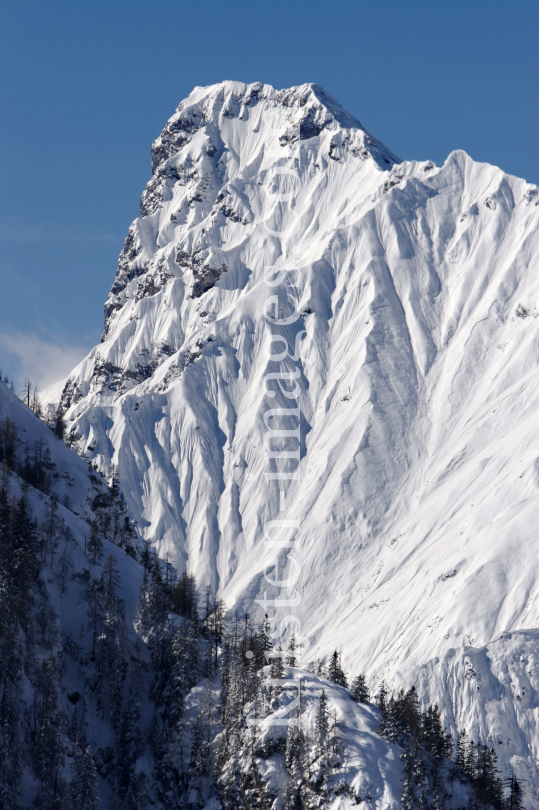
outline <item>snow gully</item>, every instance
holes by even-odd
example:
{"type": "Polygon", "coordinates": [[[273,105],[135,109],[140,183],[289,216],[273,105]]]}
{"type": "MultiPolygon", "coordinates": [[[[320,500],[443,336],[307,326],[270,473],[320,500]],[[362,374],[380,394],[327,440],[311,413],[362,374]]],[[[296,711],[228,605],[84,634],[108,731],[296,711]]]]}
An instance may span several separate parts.
{"type": "MultiPolygon", "coordinates": [[[[298,402],[301,391],[298,380],[301,376],[300,344],[307,334],[304,329],[294,330],[293,326],[300,320],[299,301],[293,294],[300,269],[293,261],[280,266],[265,266],[264,281],[270,292],[263,305],[263,317],[270,330],[266,344],[266,358],[279,366],[281,370],[267,373],[264,378],[264,395],[267,400],[284,399],[287,407],[277,407],[274,402],[264,411],[263,420],[265,430],[263,441],[268,467],[263,476],[268,487],[278,486],[279,512],[285,512],[288,487],[300,480],[301,410],[298,402]],[[292,307],[292,313],[286,316],[284,311],[292,307]]],[[[270,598],[264,591],[264,598],[255,601],[262,607],[273,630],[271,635],[275,648],[267,653],[267,658],[287,655],[280,649],[275,649],[278,640],[292,631],[296,637],[301,631],[300,619],[291,611],[281,618],[277,629],[277,613],[284,609],[292,609],[301,602],[301,595],[295,588],[301,572],[301,563],[291,552],[297,548],[301,519],[299,515],[265,521],[263,529],[263,540],[266,551],[271,554],[271,561],[264,571],[265,580],[275,591],[284,590],[285,594],[270,598]],[[279,567],[289,569],[287,577],[281,578],[279,567]],[[268,610],[276,611],[273,617],[268,617],[268,610]]],[[[300,223],[298,215],[293,211],[292,204],[299,187],[297,171],[287,166],[278,166],[270,169],[264,179],[265,200],[264,225],[269,235],[280,242],[278,254],[284,254],[282,240],[296,234],[300,223]],[[285,184],[290,190],[280,190],[285,184]]],[[[269,119],[273,110],[263,112],[265,138],[268,142],[266,153],[282,159],[282,147],[272,151],[270,142],[282,134],[282,126],[275,128],[269,119]]],[[[285,717],[274,720],[275,725],[287,726],[294,714],[293,710],[297,703],[298,698],[285,707],[285,717]]],[[[299,125],[291,134],[296,145],[287,158],[293,159],[300,146],[299,125]]],[[[296,682],[278,681],[279,686],[291,685],[296,682]]]]}

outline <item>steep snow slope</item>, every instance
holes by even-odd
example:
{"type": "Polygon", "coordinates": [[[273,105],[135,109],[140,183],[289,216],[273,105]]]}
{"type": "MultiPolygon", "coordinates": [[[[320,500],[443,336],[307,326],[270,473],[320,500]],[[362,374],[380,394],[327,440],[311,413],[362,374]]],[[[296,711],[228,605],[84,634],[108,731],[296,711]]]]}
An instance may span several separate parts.
{"type": "MultiPolygon", "coordinates": [[[[88,582],[102,574],[100,566],[92,564],[86,547],[91,530],[83,515],[93,519],[92,504],[96,496],[106,491],[105,484],[88,470],[88,464],[56,438],[48,427],[40,420],[0,381],[0,424],[7,418],[15,425],[21,445],[18,450],[19,459],[24,459],[27,441],[31,455],[36,442],[49,449],[52,463],[57,466],[51,488],[60,497],[52,534],[54,551],[50,548],[38,557],[39,576],[32,582],[34,626],[33,635],[28,628],[18,634],[9,663],[10,677],[1,683],[3,706],[0,728],[2,743],[2,791],[10,795],[9,771],[6,767],[6,750],[17,748],[17,737],[22,743],[22,755],[19,764],[22,777],[21,796],[23,808],[32,806],[40,787],[32,758],[36,743],[36,725],[41,706],[38,685],[44,662],[48,662],[52,692],[49,696],[51,710],[50,723],[58,726],[61,745],[61,760],[57,775],[68,783],[73,774],[75,747],[72,734],[75,713],[83,707],[79,722],[94,756],[97,750],[114,744],[115,737],[110,723],[103,719],[101,707],[95,691],[95,672],[89,663],[92,646],[92,633],[89,623],[87,595],[88,582]],[[9,703],[10,678],[16,683],[15,689],[17,712],[14,720],[5,708],[9,703]]],[[[103,556],[113,555],[118,576],[120,592],[127,615],[127,649],[134,656],[137,601],[142,572],[140,564],[120,548],[103,538],[103,556]]],[[[9,473],[0,465],[0,488],[5,486],[9,498],[14,504],[24,493],[30,518],[36,522],[40,547],[50,528],[49,496],[31,486],[25,487],[21,478],[14,472],[9,473]]],[[[9,622],[4,621],[12,604],[4,589],[0,601],[3,619],[0,634],[3,642],[11,637],[9,622]]],[[[99,794],[105,807],[109,795],[109,786],[99,779],[99,794]]],[[[144,722],[149,725],[148,701],[142,707],[144,722]]],[[[53,750],[55,737],[52,733],[48,739],[49,751],[53,750]]],[[[2,570],[2,587],[5,588],[6,572],[2,570]]]]}
{"type": "MultiPolygon", "coordinates": [[[[121,736],[104,707],[103,673],[94,664],[89,585],[102,577],[102,565],[93,564],[85,543],[90,529],[79,513],[59,504],[56,551],[40,554],[33,608],[39,633],[22,633],[18,650],[12,652],[24,661],[16,694],[21,727],[15,723],[16,732],[25,742],[20,766],[22,775],[21,806],[31,807],[39,789],[31,754],[35,740],[36,707],[40,707],[36,675],[45,661],[54,669],[51,723],[59,716],[58,731],[62,751],[58,774],[68,784],[76,770],[79,726],[95,758],[99,774],[98,791],[102,808],[110,803],[115,748],[121,736]]],[[[315,716],[323,689],[327,693],[330,718],[338,723],[339,763],[329,768],[329,806],[334,810],[356,807],[362,797],[370,796],[369,806],[378,810],[399,808],[403,773],[400,757],[402,749],[379,737],[380,712],[370,704],[355,704],[347,690],[307,671],[286,666],[281,700],[257,722],[253,740],[263,749],[269,739],[286,735],[287,703],[294,700],[301,680],[301,727],[314,747],[315,716]]],[[[153,796],[152,749],[150,732],[155,723],[155,706],[148,696],[153,673],[149,651],[137,632],[137,602],[142,576],[142,565],[103,537],[103,558],[114,557],[120,595],[125,607],[125,635],[121,642],[130,665],[123,689],[125,706],[133,713],[133,688],[140,717],[132,773],[146,776],[145,789],[153,796]]],[[[8,417],[31,448],[34,441],[48,447],[59,474],[54,480],[55,494],[69,493],[74,508],[89,510],[88,498],[105,485],[88,482],[88,465],[66,446],[0,381],[0,424],[8,417]]],[[[182,755],[188,762],[192,741],[192,728],[200,712],[204,710],[209,688],[214,708],[219,704],[219,678],[211,684],[204,678],[187,694],[186,710],[180,725],[182,751],[175,750],[170,739],[171,759],[181,772],[182,755]]],[[[18,500],[24,492],[31,518],[40,525],[47,521],[48,497],[31,486],[25,488],[17,473],[3,473],[0,486],[6,486],[10,500],[18,500]]],[[[262,776],[276,796],[289,784],[281,748],[279,753],[264,755],[257,759],[262,776]]],[[[13,744],[13,732],[5,718],[5,693],[1,720],[2,764],[5,769],[5,740],[13,744]]],[[[215,756],[221,729],[214,709],[211,721],[212,751],[215,756]]],[[[453,808],[466,794],[466,788],[458,784],[453,788],[453,808]]],[[[275,685],[268,665],[262,673],[268,688],[275,685]]],[[[214,796],[205,805],[206,810],[218,810],[222,806],[214,796]]],[[[246,725],[247,751],[250,755],[253,731],[246,725]]],[[[60,800],[59,807],[73,806],[68,794],[60,800]]],[[[148,806],[141,793],[137,795],[140,807],[148,806]]],[[[5,592],[0,602],[5,617],[5,592]]],[[[3,623],[0,635],[7,632],[3,623]]]]}
{"type": "Polygon", "coordinates": [[[228,602],[252,609],[264,593],[279,594],[267,584],[274,550],[263,547],[263,524],[272,519],[301,520],[301,546],[282,561],[280,578],[297,578],[280,613],[297,616],[308,658],[342,647],[346,664],[381,677],[463,647],[484,645],[501,633],[538,625],[537,491],[539,486],[537,345],[538,333],[539,189],[457,151],[443,164],[400,162],[316,84],[278,91],[266,85],[227,82],[195,90],[179,107],[153,146],[153,176],[141,199],[141,216],[130,228],[107,305],[104,339],[71,374],[62,395],[68,416],[83,437],[80,447],[104,468],[116,462],[130,510],[161,551],[217,589],[228,602]],[[301,388],[301,459],[298,479],[279,495],[279,482],[264,478],[269,469],[295,471],[295,465],[271,467],[264,447],[266,410],[296,406],[287,395],[294,384],[301,388]],[[269,359],[268,335],[284,334],[293,350],[299,329],[307,332],[298,361],[269,359]],[[279,386],[270,373],[297,373],[302,375],[279,386]],[[299,317],[291,326],[275,327],[276,308],[280,317],[299,317]],[[287,270],[276,288],[270,267],[287,270]],[[278,295],[277,308],[265,299],[278,295]]]}
{"type": "Polygon", "coordinates": [[[448,650],[441,656],[420,667],[404,668],[404,680],[415,683],[424,700],[438,703],[449,729],[455,734],[457,730],[456,717],[460,726],[466,728],[470,739],[484,741],[496,751],[501,771],[504,775],[514,773],[525,790],[527,806],[537,807],[539,803],[539,774],[537,766],[539,754],[539,730],[537,725],[539,698],[539,631],[535,630],[506,632],[484,647],[465,646],[448,650]]]}
{"type": "MultiPolygon", "coordinates": [[[[106,490],[104,480],[93,475],[95,487],[89,477],[93,472],[87,463],[55,436],[51,430],[0,380],[0,423],[9,418],[15,427],[19,444],[18,453],[21,462],[26,455],[33,456],[36,444],[40,445],[40,453],[43,458],[49,451],[51,463],[55,465],[52,482],[54,491],[64,512],[90,519],[94,517],[91,504],[96,495],[106,490]],[[69,503],[69,509],[65,510],[65,503],[69,503]]],[[[82,519],[80,523],[87,529],[87,525],[82,519]]]]}

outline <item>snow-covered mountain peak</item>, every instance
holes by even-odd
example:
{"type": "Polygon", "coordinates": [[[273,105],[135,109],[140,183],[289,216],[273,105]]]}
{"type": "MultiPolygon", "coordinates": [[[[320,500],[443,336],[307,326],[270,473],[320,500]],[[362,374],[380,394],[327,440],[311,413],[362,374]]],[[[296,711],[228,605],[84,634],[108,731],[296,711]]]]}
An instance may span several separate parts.
{"type": "Polygon", "coordinates": [[[105,338],[71,374],[62,396],[67,419],[81,436],[80,449],[105,470],[115,463],[128,506],[142,533],[180,568],[186,567],[233,605],[254,611],[266,592],[272,556],[264,547],[264,525],[271,520],[301,521],[300,571],[284,559],[282,576],[293,580],[306,655],[317,657],[340,646],[347,664],[378,677],[447,656],[450,649],[488,644],[502,632],[537,627],[539,567],[534,540],[537,527],[537,343],[539,230],[536,188],[455,150],[439,168],[430,161],[401,162],[315,84],[279,91],[264,85],[227,82],[195,90],[179,107],[153,146],[154,174],[142,196],[141,216],[131,225],[107,304],[105,338]],[[293,374],[301,417],[299,452],[286,470],[296,477],[282,496],[279,482],[267,477],[286,441],[268,444],[268,409],[291,408],[291,386],[278,389],[277,374],[293,374]],[[269,355],[268,342],[275,332],[268,299],[281,318],[294,320],[277,331],[290,348],[288,356],[269,355]],[[270,284],[276,273],[283,281],[278,290],[270,284]]]}
{"type": "Polygon", "coordinates": [[[183,146],[195,132],[207,126],[213,126],[224,132],[226,121],[235,118],[245,124],[256,109],[254,131],[260,131],[260,127],[271,125],[280,130],[279,136],[288,141],[287,125],[299,127],[299,138],[304,140],[319,134],[325,128],[335,129],[339,126],[350,129],[363,129],[360,123],[342,108],[340,104],[317,84],[308,84],[279,91],[271,86],[257,82],[249,85],[231,80],[207,87],[197,87],[179,106],[152,147],[152,173],[156,171],[161,164],[183,146]]]}
{"type": "MultiPolygon", "coordinates": [[[[152,146],[152,177],[141,198],[141,219],[131,227],[119,263],[116,279],[105,307],[105,339],[116,329],[118,313],[129,298],[137,300],[152,294],[171,276],[170,256],[174,265],[194,274],[191,295],[198,298],[229,269],[226,254],[236,249],[255,228],[267,239],[267,204],[274,195],[301,184],[300,197],[306,205],[321,191],[321,180],[331,164],[331,173],[340,176],[339,185],[358,172],[359,163],[368,162],[368,169],[362,172],[373,187],[379,184],[381,171],[392,166],[398,159],[371,135],[330,96],[315,84],[278,91],[268,85],[226,82],[207,88],[196,88],[178,108],[152,146]]],[[[281,211],[277,211],[273,231],[280,228],[281,211]]]]}

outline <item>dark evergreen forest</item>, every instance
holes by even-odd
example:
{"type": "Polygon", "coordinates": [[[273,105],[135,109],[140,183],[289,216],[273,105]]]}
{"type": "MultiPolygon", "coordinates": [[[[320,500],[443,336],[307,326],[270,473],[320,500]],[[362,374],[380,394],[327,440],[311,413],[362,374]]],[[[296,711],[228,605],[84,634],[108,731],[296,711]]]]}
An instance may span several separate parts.
{"type": "MultiPolygon", "coordinates": [[[[150,543],[142,543],[129,519],[114,469],[107,484],[90,464],[87,473],[95,491],[84,541],[75,537],[62,515],[70,502],[60,503],[55,493],[57,473],[47,438],[30,443],[21,440],[16,423],[7,418],[0,422],[0,810],[93,810],[107,806],[112,810],[202,810],[205,806],[227,810],[307,810],[328,807],[341,795],[357,806],[374,807],[369,787],[361,794],[337,776],[343,763],[343,720],[332,707],[333,690],[377,713],[380,737],[396,747],[402,771],[402,810],[456,808],[454,796],[466,796],[462,809],[513,810],[522,807],[522,788],[512,776],[499,774],[494,751],[480,741],[471,741],[463,729],[454,740],[444,727],[438,706],[421,707],[415,689],[395,691],[383,682],[372,694],[364,674],[343,672],[339,650],[326,660],[300,669],[298,641],[291,635],[283,647],[273,644],[270,621],[231,613],[211,591],[200,593],[194,575],[177,573],[168,562],[157,557],[150,543]],[[84,619],[79,637],[65,634],[54,604],[82,610],[84,619]],[[140,584],[135,617],[126,614],[126,558],[135,567],[140,584]],[[306,717],[303,686],[311,673],[320,685],[313,723],[306,717]],[[269,761],[280,763],[284,786],[276,790],[264,776],[269,761]],[[273,726],[271,720],[284,708],[288,723],[273,726]]],[[[47,422],[54,442],[67,439],[60,412],[47,422]]],[[[38,399],[28,390],[28,404],[40,416],[38,399]]]]}

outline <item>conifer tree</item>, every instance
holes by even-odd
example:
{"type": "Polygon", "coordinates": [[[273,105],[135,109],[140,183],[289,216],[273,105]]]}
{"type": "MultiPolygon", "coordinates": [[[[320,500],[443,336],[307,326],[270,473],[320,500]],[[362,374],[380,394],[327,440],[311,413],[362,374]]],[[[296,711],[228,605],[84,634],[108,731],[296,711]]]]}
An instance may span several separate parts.
{"type": "Polygon", "coordinates": [[[60,774],[63,765],[64,753],[61,736],[64,720],[63,713],[58,704],[58,663],[55,656],[51,656],[42,663],[35,690],[34,705],[35,730],[34,761],[34,773],[38,784],[37,795],[37,806],[42,807],[53,806],[55,800],[60,798],[59,791],[60,774]]]}
{"type": "Polygon", "coordinates": [[[506,810],[522,810],[523,806],[523,801],[522,790],[519,783],[512,774],[509,784],[509,795],[506,801],[506,810]]]}
{"type": "Polygon", "coordinates": [[[455,765],[458,773],[462,775],[467,775],[468,749],[468,737],[466,729],[461,729],[458,734],[454,758],[455,765]]]}
{"type": "Polygon", "coordinates": [[[16,424],[7,416],[4,420],[0,421],[0,462],[5,461],[7,469],[12,472],[15,472],[17,468],[17,451],[19,444],[18,432],[16,424]]]}
{"type": "Polygon", "coordinates": [[[341,737],[339,729],[339,725],[336,712],[332,715],[329,732],[328,747],[330,753],[331,763],[334,768],[338,766],[342,752],[341,737]]]}
{"type": "Polygon", "coordinates": [[[152,560],[151,557],[151,548],[149,539],[146,539],[140,554],[140,561],[143,566],[145,574],[149,572],[151,565],[152,560]]]}
{"type": "Polygon", "coordinates": [[[63,522],[58,513],[58,499],[55,495],[51,495],[46,505],[45,516],[42,526],[42,534],[43,542],[42,553],[45,561],[49,553],[51,557],[51,565],[53,564],[55,551],[58,545],[59,537],[59,532],[62,526],[63,522]]]}
{"type": "Polygon", "coordinates": [[[100,806],[100,802],[98,796],[98,777],[93,756],[90,747],[87,746],[82,754],[77,757],[75,764],[75,772],[71,784],[71,795],[72,807],[78,810],[99,810],[100,806]]]}
{"type": "Polygon", "coordinates": [[[29,514],[27,501],[25,497],[21,497],[18,502],[14,511],[11,535],[10,552],[11,558],[9,565],[13,573],[13,587],[17,595],[15,605],[19,618],[23,620],[25,627],[29,617],[28,613],[32,604],[32,592],[31,585],[36,578],[39,570],[37,552],[37,536],[36,527],[29,514]]]}
{"type": "Polygon", "coordinates": [[[301,691],[301,681],[298,681],[298,707],[292,711],[292,715],[287,731],[285,755],[285,766],[289,777],[289,781],[283,795],[283,810],[298,810],[307,805],[310,794],[306,782],[307,756],[305,735],[301,727],[301,714],[302,710],[301,691]]]}
{"type": "Polygon", "coordinates": [[[103,595],[102,580],[92,579],[89,584],[85,594],[85,597],[88,603],[88,608],[89,628],[92,632],[92,659],[95,659],[97,639],[100,632],[103,621],[103,595]]]}
{"type": "Polygon", "coordinates": [[[219,699],[219,711],[221,722],[225,722],[230,684],[231,658],[231,652],[228,640],[225,640],[220,665],[220,675],[221,683],[219,699]]]}
{"type": "MultiPolygon", "coordinates": [[[[271,692],[273,701],[278,701],[279,698],[282,692],[282,684],[280,683],[284,678],[283,650],[280,646],[278,650],[274,651],[272,657],[271,670],[271,692]]],[[[273,708],[277,708],[277,702],[273,708]]]]}
{"type": "Polygon", "coordinates": [[[255,758],[251,757],[247,765],[242,774],[241,783],[241,790],[244,797],[245,806],[246,810],[270,810],[274,804],[275,797],[268,790],[266,785],[262,777],[255,758]]]}
{"type": "Polygon", "coordinates": [[[382,718],[387,713],[387,709],[388,691],[385,681],[382,681],[376,698],[376,704],[382,714],[382,718]]]}
{"type": "Polygon", "coordinates": [[[142,578],[139,593],[137,605],[138,628],[143,637],[148,638],[152,627],[151,622],[149,599],[149,581],[148,568],[144,566],[142,578]]]}
{"type": "Polygon", "coordinates": [[[503,806],[503,795],[502,784],[498,777],[497,764],[497,757],[494,749],[489,749],[487,745],[477,745],[476,752],[476,760],[473,780],[474,790],[478,800],[488,806],[489,804],[497,810],[502,810],[503,806]]]}
{"type": "Polygon", "coordinates": [[[192,734],[191,755],[189,765],[191,772],[201,777],[206,776],[210,773],[211,764],[210,761],[210,749],[208,739],[208,730],[203,718],[199,713],[193,725],[192,734]]]}
{"type": "Polygon", "coordinates": [[[148,807],[149,798],[146,783],[147,778],[145,773],[135,773],[130,781],[127,796],[127,805],[130,810],[146,810],[148,807]]]}
{"type": "Polygon", "coordinates": [[[438,784],[439,778],[439,773],[445,759],[450,757],[451,753],[451,735],[444,730],[442,725],[440,711],[436,704],[433,706],[429,706],[421,718],[421,738],[427,753],[431,758],[432,762],[433,778],[435,788],[438,784]]]}
{"type": "Polygon", "coordinates": [[[147,596],[147,617],[154,631],[157,635],[167,622],[169,606],[169,598],[163,580],[160,560],[155,553],[150,572],[150,581],[147,596]]]}
{"type": "Polygon", "coordinates": [[[347,680],[340,664],[340,657],[337,651],[334,651],[328,667],[328,680],[338,685],[347,687],[347,680]]]}
{"type": "Polygon", "coordinates": [[[196,685],[200,677],[200,670],[201,666],[200,657],[200,648],[198,628],[198,621],[195,609],[193,619],[190,624],[186,642],[186,664],[187,686],[189,689],[196,685]]]}
{"type": "Polygon", "coordinates": [[[123,694],[123,682],[125,678],[126,664],[124,655],[125,635],[125,627],[124,604],[119,595],[120,579],[116,561],[113,555],[109,555],[104,565],[101,580],[102,615],[101,628],[96,649],[96,667],[102,679],[101,688],[106,687],[110,717],[114,728],[118,727],[121,713],[123,694]]]}
{"type": "Polygon", "coordinates": [[[404,776],[403,788],[401,796],[401,800],[402,810],[418,810],[421,804],[417,793],[421,793],[425,778],[425,774],[423,761],[417,749],[417,744],[414,742],[405,744],[403,752],[400,758],[403,764],[404,776]]]}
{"type": "MultiPolygon", "coordinates": [[[[157,706],[163,706],[168,700],[168,693],[170,677],[173,670],[173,660],[171,639],[173,632],[173,628],[171,623],[167,623],[166,625],[158,627],[155,633],[151,634],[149,645],[151,653],[153,673],[150,689],[150,696],[157,706]]],[[[185,634],[185,628],[182,626],[179,630],[180,633],[185,634]]]]}
{"type": "Polygon", "coordinates": [[[175,612],[184,617],[189,619],[193,618],[194,610],[197,602],[197,598],[194,577],[185,572],[177,583],[174,589],[172,601],[172,608],[175,612]]]}
{"type": "Polygon", "coordinates": [[[21,668],[17,661],[11,661],[17,674],[12,673],[11,678],[4,681],[2,696],[0,704],[0,810],[10,810],[18,805],[22,772],[22,761],[21,718],[18,704],[20,695],[19,681],[21,668]]]}
{"type": "Polygon", "coordinates": [[[99,526],[95,520],[93,520],[90,525],[90,537],[88,541],[87,548],[91,561],[94,565],[99,563],[101,561],[103,554],[103,542],[99,533],[99,526]]]}
{"type": "Polygon", "coordinates": [[[366,681],[366,677],[363,675],[358,675],[352,682],[350,690],[350,695],[353,700],[359,703],[368,703],[370,698],[369,690],[366,681]]]}
{"type": "Polygon", "coordinates": [[[214,640],[211,635],[210,635],[206,641],[204,648],[204,655],[202,669],[203,676],[213,680],[216,673],[216,669],[214,663],[214,649],[213,651],[214,640]]]}
{"type": "Polygon", "coordinates": [[[289,666],[296,667],[296,663],[297,659],[296,652],[297,646],[295,637],[294,633],[290,638],[288,649],[287,663],[289,666]]]}
{"type": "Polygon", "coordinates": [[[182,717],[185,706],[185,699],[188,689],[188,683],[187,668],[188,664],[187,655],[185,633],[184,627],[180,624],[176,629],[173,635],[171,645],[172,661],[172,665],[167,705],[167,715],[168,721],[173,728],[177,726],[182,717]]]}
{"type": "Polygon", "coordinates": [[[318,756],[321,756],[325,753],[329,734],[329,714],[327,697],[324,689],[323,688],[320,698],[315,720],[315,740],[318,756]]]}
{"type": "Polygon", "coordinates": [[[264,620],[261,625],[259,631],[259,642],[261,654],[261,661],[260,666],[267,664],[273,650],[273,643],[271,633],[269,618],[266,613],[264,620]]]}

